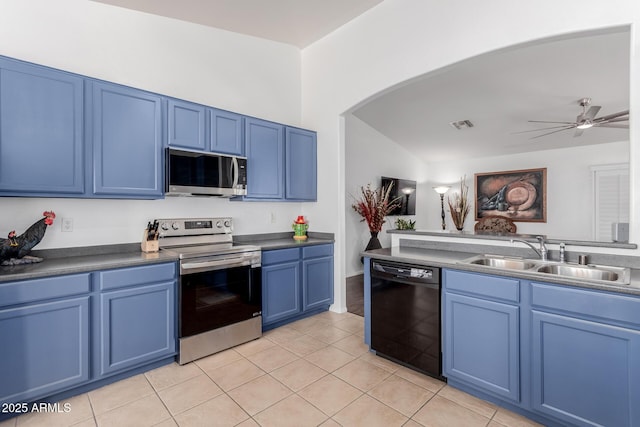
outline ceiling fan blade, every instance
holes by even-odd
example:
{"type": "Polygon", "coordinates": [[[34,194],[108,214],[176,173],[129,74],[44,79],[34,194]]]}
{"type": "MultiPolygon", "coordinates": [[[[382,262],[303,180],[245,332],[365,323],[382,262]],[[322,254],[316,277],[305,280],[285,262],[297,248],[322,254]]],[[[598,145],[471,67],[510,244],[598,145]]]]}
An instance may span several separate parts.
{"type": "Polygon", "coordinates": [[[629,125],[628,124],[616,123],[607,122],[607,123],[594,124],[594,127],[601,127],[614,128],[625,129],[629,129],[629,125]]]}
{"type": "Polygon", "coordinates": [[[584,131],[584,129],[580,129],[576,127],[574,134],[574,137],[578,137],[582,136],[582,135],[584,131]]]}
{"type": "Polygon", "coordinates": [[[534,123],[542,123],[559,124],[572,125],[576,125],[576,123],[575,122],[557,121],[544,121],[534,120],[530,120],[527,122],[534,123]]]}
{"type": "Polygon", "coordinates": [[[550,132],[530,138],[531,139],[535,139],[552,134],[566,130],[568,130],[576,127],[576,126],[572,124],[571,126],[567,126],[561,129],[550,132]]]}
{"type": "Polygon", "coordinates": [[[593,119],[594,119],[597,114],[601,108],[601,106],[591,106],[584,115],[584,118],[593,119]]]}
{"type": "Polygon", "coordinates": [[[623,116],[628,116],[629,114],[629,110],[624,110],[626,111],[623,111],[604,116],[598,118],[593,120],[595,123],[606,121],[623,116]]]}
{"type": "Polygon", "coordinates": [[[515,132],[509,133],[513,135],[518,134],[533,132],[548,130],[553,129],[557,129],[561,128],[563,129],[567,128],[567,125],[560,125],[562,126],[557,126],[541,128],[528,130],[515,132]]]}
{"type": "Polygon", "coordinates": [[[600,122],[596,122],[596,124],[600,123],[601,124],[608,123],[612,123],[628,121],[630,119],[627,117],[620,117],[618,118],[611,119],[604,121],[600,122]]]}

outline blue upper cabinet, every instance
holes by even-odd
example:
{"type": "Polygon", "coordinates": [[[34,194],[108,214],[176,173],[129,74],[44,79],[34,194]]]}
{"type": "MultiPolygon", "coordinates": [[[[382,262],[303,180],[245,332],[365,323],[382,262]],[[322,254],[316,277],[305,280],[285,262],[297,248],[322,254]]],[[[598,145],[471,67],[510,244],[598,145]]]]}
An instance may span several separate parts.
{"type": "Polygon", "coordinates": [[[284,125],[253,118],[245,118],[245,142],[247,161],[247,198],[266,199],[282,199],[284,195],[284,125]]]}
{"type": "Polygon", "coordinates": [[[168,121],[167,125],[168,139],[168,146],[200,151],[208,151],[236,155],[244,155],[243,122],[243,116],[238,114],[204,106],[199,104],[169,98],[167,105],[168,109],[168,121]]]}
{"type": "Polygon", "coordinates": [[[205,112],[206,108],[204,106],[175,99],[168,99],[168,145],[175,147],[191,149],[204,151],[206,149],[205,138],[205,112]]]}
{"type": "Polygon", "coordinates": [[[26,196],[47,195],[52,196],[81,195],[84,191],[83,124],[83,78],[67,73],[0,57],[0,194],[16,196],[26,196]]]}
{"type": "Polygon", "coordinates": [[[210,127],[209,134],[209,148],[212,152],[229,154],[243,156],[244,152],[243,123],[243,117],[238,114],[212,108],[208,108],[209,120],[210,127]]]}
{"type": "Polygon", "coordinates": [[[291,127],[287,127],[285,133],[285,151],[286,155],[285,164],[285,198],[291,200],[314,201],[317,199],[317,137],[315,132],[295,128],[291,127]]]}
{"type": "Polygon", "coordinates": [[[107,197],[140,198],[161,198],[163,193],[162,152],[162,100],[160,96],[134,89],[117,85],[93,81],[92,88],[91,116],[93,163],[93,191],[95,195],[107,197]]]}
{"type": "Polygon", "coordinates": [[[273,199],[297,201],[315,201],[317,197],[317,138],[315,132],[300,129],[252,118],[245,118],[245,145],[247,160],[248,189],[247,199],[273,199]]]}

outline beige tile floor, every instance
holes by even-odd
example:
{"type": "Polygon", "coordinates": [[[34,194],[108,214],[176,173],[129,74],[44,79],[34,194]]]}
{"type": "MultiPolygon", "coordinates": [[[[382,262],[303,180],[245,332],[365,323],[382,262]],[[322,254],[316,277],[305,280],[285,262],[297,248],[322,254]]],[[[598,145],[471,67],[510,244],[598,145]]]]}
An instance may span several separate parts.
{"type": "Polygon", "coordinates": [[[45,426],[232,426],[368,426],[440,426],[453,427],[460,426],[521,427],[538,425],[530,420],[464,393],[430,377],[418,373],[371,354],[363,342],[363,318],[350,313],[340,314],[326,312],[265,333],[262,338],[183,366],[174,363],[69,399],[70,412],[64,413],[31,413],[0,423],[0,427],[45,426]]]}

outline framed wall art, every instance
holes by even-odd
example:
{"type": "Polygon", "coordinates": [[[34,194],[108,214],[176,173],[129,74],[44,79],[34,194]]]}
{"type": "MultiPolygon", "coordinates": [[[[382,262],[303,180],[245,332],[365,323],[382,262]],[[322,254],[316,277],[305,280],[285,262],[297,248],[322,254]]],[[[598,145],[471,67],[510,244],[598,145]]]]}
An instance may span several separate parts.
{"type": "Polygon", "coordinates": [[[513,221],[532,222],[546,222],[546,168],[482,173],[475,174],[475,202],[476,220],[489,216],[505,216],[513,221]]]}

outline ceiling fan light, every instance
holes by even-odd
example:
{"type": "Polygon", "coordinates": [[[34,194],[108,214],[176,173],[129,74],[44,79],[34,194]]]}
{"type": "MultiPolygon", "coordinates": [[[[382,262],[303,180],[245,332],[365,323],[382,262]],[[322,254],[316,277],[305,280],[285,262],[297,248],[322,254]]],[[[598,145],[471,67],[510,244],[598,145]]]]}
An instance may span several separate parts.
{"type": "Polygon", "coordinates": [[[577,129],[582,129],[580,130],[588,129],[592,127],[593,127],[593,123],[591,121],[587,120],[583,122],[576,126],[577,129]]]}

